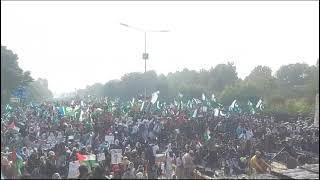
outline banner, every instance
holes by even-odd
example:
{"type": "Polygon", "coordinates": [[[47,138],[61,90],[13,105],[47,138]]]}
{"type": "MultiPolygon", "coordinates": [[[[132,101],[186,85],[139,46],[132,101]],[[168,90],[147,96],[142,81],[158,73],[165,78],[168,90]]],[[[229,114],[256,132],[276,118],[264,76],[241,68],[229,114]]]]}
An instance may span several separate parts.
{"type": "Polygon", "coordinates": [[[122,161],[122,149],[113,149],[109,150],[111,151],[111,164],[120,164],[122,161]]]}
{"type": "Polygon", "coordinates": [[[78,178],[79,174],[80,176],[79,169],[80,165],[79,161],[72,161],[74,162],[70,162],[69,165],[68,179],[71,178],[78,178]]]}
{"type": "Polygon", "coordinates": [[[105,135],[107,136],[105,136],[105,141],[109,143],[109,145],[114,144],[114,136],[105,135]]]}
{"type": "Polygon", "coordinates": [[[105,160],[105,153],[101,153],[97,154],[97,161],[99,162],[105,160]]]}

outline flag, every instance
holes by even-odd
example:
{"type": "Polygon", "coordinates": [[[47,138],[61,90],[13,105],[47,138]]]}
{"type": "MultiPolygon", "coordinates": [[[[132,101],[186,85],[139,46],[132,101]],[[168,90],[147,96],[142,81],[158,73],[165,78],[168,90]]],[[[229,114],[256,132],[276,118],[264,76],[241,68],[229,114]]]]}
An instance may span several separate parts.
{"type": "Polygon", "coordinates": [[[11,111],[12,109],[12,107],[8,104],[7,103],[5,110],[7,111],[11,111]]]}
{"type": "Polygon", "coordinates": [[[157,107],[157,109],[160,109],[160,102],[158,100],[156,105],[157,107]]]}
{"type": "Polygon", "coordinates": [[[20,128],[16,126],[14,122],[12,122],[8,127],[8,128],[13,130],[19,132],[20,128]]]}
{"type": "Polygon", "coordinates": [[[151,103],[153,104],[157,101],[158,97],[159,91],[157,91],[153,93],[152,96],[151,103]]]}
{"type": "Polygon", "coordinates": [[[261,99],[260,99],[257,104],[256,107],[256,109],[258,109],[262,111],[264,107],[261,99]]]}
{"type": "Polygon", "coordinates": [[[174,97],[174,106],[178,106],[178,103],[175,99],[174,97]]]}
{"type": "Polygon", "coordinates": [[[197,117],[197,113],[198,109],[195,109],[195,110],[192,117],[194,118],[197,117]]]}
{"type": "Polygon", "coordinates": [[[211,133],[209,128],[207,128],[204,134],[204,138],[207,143],[208,139],[209,141],[211,137],[210,134],[211,133]]]}
{"type": "Polygon", "coordinates": [[[249,112],[252,114],[255,114],[255,110],[254,110],[252,102],[249,100],[248,101],[249,112]]]}
{"type": "Polygon", "coordinates": [[[212,101],[216,102],[216,98],[215,98],[214,94],[212,94],[211,98],[211,102],[212,101]]]}
{"type": "Polygon", "coordinates": [[[83,155],[79,153],[75,154],[77,155],[77,159],[78,159],[81,165],[85,165],[89,168],[91,169],[91,168],[95,166],[96,160],[96,155],[94,154],[87,155],[83,155]]]}
{"type": "Polygon", "coordinates": [[[65,116],[66,115],[66,111],[64,106],[59,107],[59,110],[58,111],[60,116],[65,116]]]}
{"type": "Polygon", "coordinates": [[[193,100],[196,104],[200,104],[202,102],[198,99],[193,98],[193,100]]]}
{"type": "Polygon", "coordinates": [[[232,112],[236,112],[240,113],[241,112],[239,106],[240,105],[238,105],[236,100],[235,99],[229,107],[229,111],[232,112]]]}
{"type": "Polygon", "coordinates": [[[134,105],[135,100],[134,96],[132,100],[130,103],[131,103],[131,107],[135,106],[134,105]]]}
{"type": "Polygon", "coordinates": [[[208,110],[207,106],[203,106],[202,109],[203,112],[207,112],[207,108],[208,110]]]}
{"type": "Polygon", "coordinates": [[[142,111],[144,107],[145,102],[143,101],[142,105],[141,106],[140,111],[142,111]]]}
{"type": "Polygon", "coordinates": [[[206,94],[202,93],[202,100],[205,101],[206,99],[205,95],[206,94]]]}
{"type": "Polygon", "coordinates": [[[22,171],[23,166],[24,166],[22,157],[21,156],[17,154],[16,150],[14,149],[12,152],[11,157],[13,164],[14,174],[18,175],[16,176],[21,176],[22,174],[21,169],[22,171]]]}
{"type": "Polygon", "coordinates": [[[214,116],[218,117],[220,112],[220,110],[216,108],[214,110],[214,116]]]}
{"type": "Polygon", "coordinates": [[[70,116],[74,116],[74,112],[72,108],[70,107],[66,107],[65,110],[65,115],[70,116]]]}
{"type": "Polygon", "coordinates": [[[226,116],[227,118],[227,114],[223,113],[224,112],[220,110],[219,112],[220,114],[219,115],[223,117],[225,117],[226,116]]]}

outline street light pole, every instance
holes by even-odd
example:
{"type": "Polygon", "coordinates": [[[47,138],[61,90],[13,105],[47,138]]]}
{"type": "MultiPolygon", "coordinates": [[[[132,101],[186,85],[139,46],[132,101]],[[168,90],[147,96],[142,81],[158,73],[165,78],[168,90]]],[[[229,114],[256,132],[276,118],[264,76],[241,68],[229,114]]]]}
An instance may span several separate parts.
{"type": "MultiPolygon", "coordinates": [[[[128,25],[123,23],[120,23],[120,25],[130,28],[143,32],[144,32],[145,44],[144,52],[143,54],[143,58],[145,61],[145,69],[144,73],[146,74],[146,70],[147,68],[146,63],[147,65],[146,61],[147,63],[148,55],[146,50],[147,42],[147,37],[146,39],[147,32],[170,32],[167,30],[145,30],[131,26],[128,25]]],[[[144,98],[146,101],[147,97],[147,91],[145,86],[144,98]]]]}
{"type": "MultiPolygon", "coordinates": [[[[146,32],[144,32],[145,40],[145,50],[143,58],[144,58],[145,62],[145,76],[146,74],[146,64],[148,57],[148,56],[146,52],[146,32]]],[[[147,96],[146,85],[145,88],[144,92],[145,91],[144,93],[145,101],[147,100],[147,96]]]]}

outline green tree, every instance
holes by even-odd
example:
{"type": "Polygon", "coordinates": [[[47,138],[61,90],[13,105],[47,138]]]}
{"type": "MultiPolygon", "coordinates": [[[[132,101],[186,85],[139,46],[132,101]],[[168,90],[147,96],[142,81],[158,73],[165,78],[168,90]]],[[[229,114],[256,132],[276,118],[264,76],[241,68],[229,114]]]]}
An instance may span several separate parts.
{"type": "Polygon", "coordinates": [[[5,46],[1,46],[1,104],[6,104],[11,96],[12,91],[16,89],[19,85],[25,86],[30,82],[33,80],[31,76],[29,71],[23,72],[23,70],[19,67],[18,62],[18,55],[14,53],[5,46]]]}
{"type": "Polygon", "coordinates": [[[232,63],[229,62],[228,64],[218,64],[215,68],[210,70],[209,75],[209,80],[208,84],[209,88],[211,91],[210,93],[217,92],[217,93],[221,93],[224,89],[226,87],[230,85],[233,85],[238,79],[237,73],[236,70],[236,66],[232,63]]]}
{"type": "Polygon", "coordinates": [[[52,100],[53,96],[52,92],[48,89],[48,81],[45,79],[43,79],[39,78],[39,79],[28,84],[27,89],[26,87],[27,101],[31,102],[32,101],[39,101],[48,100],[52,100]]]}

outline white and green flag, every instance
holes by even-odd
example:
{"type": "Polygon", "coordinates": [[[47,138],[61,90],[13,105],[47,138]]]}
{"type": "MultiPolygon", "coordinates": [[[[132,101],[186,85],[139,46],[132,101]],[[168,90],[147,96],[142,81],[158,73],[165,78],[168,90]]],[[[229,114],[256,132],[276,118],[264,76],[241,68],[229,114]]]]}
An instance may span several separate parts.
{"type": "Polygon", "coordinates": [[[195,109],[195,110],[192,117],[195,118],[197,117],[197,113],[198,109],[195,109]]]}
{"type": "Polygon", "coordinates": [[[262,111],[264,108],[262,100],[260,99],[256,105],[256,109],[258,109],[262,111]]]}
{"type": "Polygon", "coordinates": [[[205,95],[206,94],[202,93],[202,100],[205,101],[206,99],[205,95]]]}
{"type": "Polygon", "coordinates": [[[158,97],[159,91],[157,91],[153,93],[152,96],[151,103],[153,104],[157,101],[158,97]]]}
{"type": "Polygon", "coordinates": [[[251,101],[249,99],[248,101],[248,105],[250,114],[255,114],[255,110],[251,101]]]}

